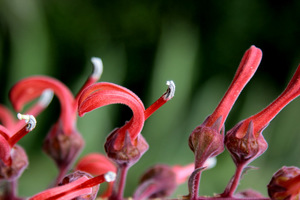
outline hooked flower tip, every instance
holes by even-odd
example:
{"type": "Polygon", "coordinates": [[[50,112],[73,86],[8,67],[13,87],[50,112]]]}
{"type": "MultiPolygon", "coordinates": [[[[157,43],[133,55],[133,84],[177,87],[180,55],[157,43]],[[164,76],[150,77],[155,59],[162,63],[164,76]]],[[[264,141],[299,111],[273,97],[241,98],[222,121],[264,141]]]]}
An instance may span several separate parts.
{"type": "Polygon", "coordinates": [[[168,101],[169,100],[173,98],[175,94],[175,88],[176,90],[175,83],[172,81],[174,80],[170,80],[166,82],[166,85],[168,85],[168,88],[164,95],[164,100],[168,101]]]}
{"type": "Polygon", "coordinates": [[[116,173],[115,173],[111,171],[107,172],[104,176],[105,180],[107,181],[105,182],[111,182],[115,181],[116,177],[116,173]]]}
{"type": "Polygon", "coordinates": [[[37,122],[34,116],[32,115],[24,115],[20,113],[19,114],[18,112],[17,117],[19,120],[23,120],[24,119],[27,124],[26,130],[28,131],[28,132],[33,130],[35,127],[37,122]]]}
{"type": "Polygon", "coordinates": [[[102,74],[103,70],[103,64],[101,59],[97,57],[93,57],[92,56],[91,61],[94,67],[92,75],[93,78],[98,79],[99,79],[102,74]]]}

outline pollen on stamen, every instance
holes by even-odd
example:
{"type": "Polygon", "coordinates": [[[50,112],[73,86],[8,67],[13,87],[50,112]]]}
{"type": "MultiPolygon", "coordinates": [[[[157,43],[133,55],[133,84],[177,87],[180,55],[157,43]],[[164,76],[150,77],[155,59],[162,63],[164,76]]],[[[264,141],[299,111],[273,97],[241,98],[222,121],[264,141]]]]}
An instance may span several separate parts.
{"type": "Polygon", "coordinates": [[[110,171],[108,172],[104,175],[104,177],[106,181],[107,182],[111,182],[115,180],[116,178],[116,173],[110,171]]]}
{"type": "Polygon", "coordinates": [[[175,87],[176,89],[175,84],[172,80],[169,81],[168,82],[167,80],[166,85],[168,85],[168,88],[165,94],[164,95],[164,100],[168,101],[169,100],[173,98],[175,94],[175,87]]]}
{"type": "Polygon", "coordinates": [[[44,91],[40,97],[38,101],[41,106],[46,107],[49,105],[53,98],[54,94],[52,90],[48,89],[44,90],[44,91]]]}
{"type": "Polygon", "coordinates": [[[101,59],[97,57],[93,57],[92,56],[91,61],[94,67],[93,72],[91,76],[96,79],[99,79],[102,74],[103,70],[103,64],[101,59]]]}
{"type": "Polygon", "coordinates": [[[26,130],[28,131],[32,131],[35,127],[37,122],[36,121],[35,117],[32,115],[25,115],[18,113],[17,116],[18,119],[21,120],[25,120],[25,121],[27,124],[26,130]]]}

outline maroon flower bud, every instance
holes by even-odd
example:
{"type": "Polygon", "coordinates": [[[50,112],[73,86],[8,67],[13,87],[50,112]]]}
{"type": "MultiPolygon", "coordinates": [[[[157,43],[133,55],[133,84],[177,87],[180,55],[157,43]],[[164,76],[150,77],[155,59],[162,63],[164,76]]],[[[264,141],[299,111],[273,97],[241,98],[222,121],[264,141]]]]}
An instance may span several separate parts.
{"type": "Polygon", "coordinates": [[[284,166],[274,174],[269,184],[268,185],[268,193],[271,199],[274,200],[281,200],[285,199],[296,200],[300,199],[300,169],[296,167],[288,167],[284,166]]]}
{"type": "Polygon", "coordinates": [[[239,129],[240,124],[237,125],[229,131],[227,133],[225,137],[225,144],[227,149],[230,153],[232,157],[232,158],[236,164],[247,164],[257,157],[264,153],[268,146],[268,145],[264,138],[262,134],[255,136],[254,132],[253,123],[251,120],[245,135],[244,136],[240,138],[240,135],[238,135],[236,129],[239,129]]]}
{"type": "MultiPolygon", "coordinates": [[[[191,149],[195,155],[195,169],[202,169],[205,162],[208,158],[216,156],[224,151],[224,123],[229,113],[235,102],[242,90],[248,82],[252,77],[258,67],[261,60],[262,54],[261,50],[255,47],[256,46],[251,46],[249,50],[246,51],[243,57],[232,82],[224,96],[219,104],[213,113],[199,126],[193,131],[189,138],[189,145],[191,149]]],[[[192,177],[196,180],[190,182],[191,188],[188,190],[195,192],[192,194],[190,194],[191,199],[196,199],[198,195],[198,188],[200,179],[200,175],[202,170],[198,170],[199,174],[192,177]]]]}
{"type": "Polygon", "coordinates": [[[27,168],[28,164],[28,160],[27,155],[24,150],[23,148],[18,145],[14,145],[14,147],[12,147],[10,155],[11,163],[10,165],[6,165],[1,159],[0,162],[0,180],[12,181],[18,179],[26,168],[27,168]]]}
{"type": "Polygon", "coordinates": [[[125,165],[130,166],[136,163],[141,157],[148,149],[148,144],[142,135],[138,135],[134,142],[131,141],[130,138],[128,131],[124,140],[123,145],[120,149],[116,149],[114,146],[118,133],[118,129],[115,129],[107,138],[105,145],[105,150],[107,154],[107,156],[117,164],[120,165],[125,165]]]}
{"type": "Polygon", "coordinates": [[[76,157],[78,156],[81,151],[81,150],[84,145],[84,141],[81,135],[80,135],[74,128],[72,133],[70,134],[66,134],[64,133],[62,128],[59,123],[55,123],[57,124],[53,125],[50,131],[47,135],[44,141],[43,145],[43,149],[47,155],[49,155],[54,161],[60,169],[68,169],[73,162],[76,157]]]}
{"type": "MultiPolygon", "coordinates": [[[[73,182],[84,176],[90,179],[94,177],[89,174],[89,173],[81,171],[76,171],[64,177],[60,183],[57,185],[60,186],[65,185],[69,183],[73,182]]],[[[92,192],[89,194],[82,195],[71,200],[94,200],[96,197],[99,189],[99,185],[96,185],[92,187],[92,192]]]]}

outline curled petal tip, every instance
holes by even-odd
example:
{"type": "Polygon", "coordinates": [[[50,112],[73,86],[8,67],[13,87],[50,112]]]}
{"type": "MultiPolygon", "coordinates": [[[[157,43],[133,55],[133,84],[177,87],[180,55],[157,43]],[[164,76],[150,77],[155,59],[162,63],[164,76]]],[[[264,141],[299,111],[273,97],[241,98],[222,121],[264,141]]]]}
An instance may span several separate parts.
{"type": "Polygon", "coordinates": [[[115,180],[116,178],[116,173],[115,173],[111,171],[107,172],[104,176],[104,177],[106,181],[107,182],[111,182],[115,180]]]}
{"type": "Polygon", "coordinates": [[[19,120],[23,120],[24,119],[27,124],[27,131],[32,131],[35,127],[37,122],[36,121],[35,117],[32,115],[24,115],[19,113],[18,112],[17,117],[19,120]]]}
{"type": "Polygon", "coordinates": [[[54,94],[52,90],[48,89],[46,89],[42,94],[40,97],[38,102],[40,102],[38,103],[44,107],[47,107],[49,105],[53,98],[54,94]]]}
{"type": "Polygon", "coordinates": [[[92,75],[92,77],[96,78],[94,79],[99,79],[102,74],[103,70],[103,64],[101,59],[97,57],[92,57],[91,59],[92,65],[93,63],[94,69],[92,75]]]}
{"type": "Polygon", "coordinates": [[[176,90],[175,83],[171,80],[170,80],[166,82],[166,85],[168,85],[168,88],[165,94],[164,95],[164,100],[168,101],[169,100],[173,98],[175,94],[175,88],[176,90]]]}

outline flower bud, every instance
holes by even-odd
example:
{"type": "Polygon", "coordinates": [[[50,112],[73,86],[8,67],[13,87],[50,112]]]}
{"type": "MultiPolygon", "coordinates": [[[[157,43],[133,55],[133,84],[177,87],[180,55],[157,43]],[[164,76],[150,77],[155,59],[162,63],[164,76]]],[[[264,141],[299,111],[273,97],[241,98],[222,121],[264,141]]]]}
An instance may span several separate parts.
{"type": "Polygon", "coordinates": [[[225,137],[225,142],[224,142],[226,147],[230,153],[236,165],[243,164],[247,164],[259,156],[263,153],[264,153],[268,146],[268,145],[264,138],[262,134],[258,134],[258,136],[256,137],[253,130],[253,124],[252,120],[249,124],[248,129],[245,135],[241,137],[242,136],[238,134],[236,130],[238,130],[242,123],[237,124],[236,126],[229,131],[228,132],[225,137]]]}
{"type": "Polygon", "coordinates": [[[212,127],[208,127],[204,125],[201,125],[195,128],[189,138],[189,145],[191,149],[195,154],[195,158],[197,167],[202,166],[203,166],[204,163],[208,158],[213,157],[223,152],[224,148],[224,143],[223,145],[224,137],[224,129],[222,129],[222,133],[218,132],[218,128],[217,128],[221,118],[220,117],[212,127]]]}
{"type": "Polygon", "coordinates": [[[268,187],[268,193],[271,199],[278,200],[288,199],[293,200],[298,200],[300,197],[300,169],[296,167],[288,167],[284,166],[274,174],[270,182],[267,187],[268,187]]]}
{"type": "Polygon", "coordinates": [[[44,141],[43,148],[43,149],[55,162],[59,168],[68,168],[72,163],[80,152],[84,144],[84,140],[78,132],[74,130],[71,134],[66,134],[64,133],[62,128],[60,128],[59,123],[56,123],[52,128],[48,134],[44,141]]]}
{"type": "Polygon", "coordinates": [[[11,181],[15,180],[20,177],[20,176],[27,167],[28,165],[28,159],[26,154],[23,148],[18,145],[14,145],[11,150],[10,153],[11,159],[11,163],[10,165],[6,165],[1,159],[0,162],[0,180],[4,180],[11,181]]]}
{"type": "Polygon", "coordinates": [[[144,138],[141,134],[138,135],[136,139],[132,142],[130,138],[129,132],[126,133],[122,147],[118,150],[115,146],[116,139],[119,133],[118,130],[120,129],[115,129],[108,137],[105,144],[105,150],[107,154],[107,156],[117,164],[120,165],[124,165],[131,166],[137,162],[140,158],[148,149],[148,144],[144,138]]]}

